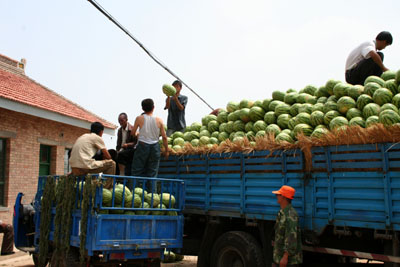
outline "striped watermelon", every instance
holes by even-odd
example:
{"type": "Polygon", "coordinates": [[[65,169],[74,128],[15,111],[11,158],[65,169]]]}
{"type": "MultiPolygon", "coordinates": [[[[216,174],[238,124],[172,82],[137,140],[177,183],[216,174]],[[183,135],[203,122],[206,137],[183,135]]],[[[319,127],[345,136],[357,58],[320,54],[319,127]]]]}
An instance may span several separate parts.
{"type": "Polygon", "coordinates": [[[377,116],[380,112],[380,106],[378,104],[372,103],[368,103],[363,109],[363,117],[366,118],[370,117],[371,116],[377,116]]]}
{"type": "Polygon", "coordinates": [[[313,111],[315,112],[311,113],[310,118],[311,125],[315,127],[324,123],[324,113],[320,111],[313,111]]]}
{"type": "Polygon", "coordinates": [[[277,123],[279,127],[283,129],[287,129],[288,127],[288,123],[289,121],[292,117],[288,114],[284,114],[280,115],[277,119],[277,123]]]}
{"type": "Polygon", "coordinates": [[[239,120],[238,120],[234,122],[233,129],[235,132],[242,131],[246,130],[245,129],[245,123],[243,121],[239,120]]]}
{"type": "Polygon", "coordinates": [[[349,126],[359,126],[363,128],[365,128],[366,124],[364,119],[361,117],[356,117],[352,118],[349,122],[349,126]]]}
{"type": "Polygon", "coordinates": [[[293,132],[293,133],[296,138],[298,134],[302,133],[307,136],[310,136],[313,132],[313,127],[307,124],[299,123],[301,124],[298,124],[294,127],[293,132]]]}
{"type": "Polygon", "coordinates": [[[332,130],[337,128],[339,127],[346,126],[350,123],[348,121],[345,117],[339,116],[334,118],[330,121],[329,126],[329,128],[332,130]]]}
{"type": "Polygon", "coordinates": [[[337,104],[339,112],[343,114],[346,114],[348,110],[355,107],[356,105],[356,103],[354,99],[348,96],[343,96],[338,100],[337,104]]]}
{"type": "Polygon", "coordinates": [[[276,117],[275,112],[271,111],[270,111],[266,113],[264,117],[264,121],[268,124],[271,124],[276,123],[277,115],[276,117]]]}
{"type": "Polygon", "coordinates": [[[280,127],[278,125],[274,124],[271,124],[266,127],[265,131],[267,134],[271,134],[271,133],[275,135],[273,136],[277,136],[281,131],[280,127]]]}
{"type": "Polygon", "coordinates": [[[326,113],[333,110],[336,111],[338,110],[338,106],[336,102],[331,101],[327,101],[324,105],[323,110],[324,113],[326,113]]]}
{"type": "Polygon", "coordinates": [[[351,86],[351,85],[344,83],[337,83],[333,89],[333,92],[334,94],[338,99],[342,97],[347,95],[347,91],[351,86]]]}
{"type": "Polygon", "coordinates": [[[383,87],[389,89],[392,93],[394,95],[398,93],[398,87],[396,81],[393,79],[385,81],[385,86],[383,87]]]}
{"type": "Polygon", "coordinates": [[[365,126],[366,128],[370,127],[375,124],[379,123],[379,117],[377,116],[371,116],[367,118],[365,122],[365,126]]]}
{"type": "Polygon", "coordinates": [[[372,103],[373,103],[373,100],[371,96],[366,94],[362,94],[357,100],[356,105],[357,103],[357,107],[359,110],[363,110],[363,109],[367,104],[372,103]]]}
{"type": "Polygon", "coordinates": [[[359,109],[355,108],[352,108],[348,110],[346,114],[346,118],[349,120],[350,120],[356,117],[362,117],[362,113],[359,109]]]}
{"type": "Polygon", "coordinates": [[[275,115],[278,117],[283,114],[289,114],[290,112],[290,107],[289,105],[284,103],[284,104],[277,105],[275,109],[275,115]]]}
{"type": "Polygon", "coordinates": [[[385,81],[387,81],[391,79],[395,79],[396,73],[397,72],[389,70],[387,71],[386,71],[381,74],[381,78],[385,81]]]}
{"type": "Polygon", "coordinates": [[[379,122],[385,125],[392,125],[400,122],[400,116],[397,112],[387,109],[389,110],[385,110],[381,112],[380,111],[379,118],[379,122]]]}
{"type": "Polygon", "coordinates": [[[263,120],[265,113],[264,109],[260,107],[256,106],[255,107],[253,106],[250,110],[249,115],[250,119],[254,122],[259,120],[263,120]]]}
{"type": "Polygon", "coordinates": [[[375,103],[381,106],[382,105],[386,103],[390,103],[392,101],[393,95],[391,91],[385,88],[380,88],[375,91],[373,95],[373,99],[375,103]]]}
{"type": "Polygon", "coordinates": [[[381,78],[377,76],[372,75],[372,76],[367,77],[364,83],[364,86],[369,83],[373,82],[379,84],[381,88],[382,86],[383,88],[385,81],[381,78]]]}
{"type": "Polygon", "coordinates": [[[399,111],[397,107],[393,104],[389,103],[387,103],[381,106],[381,112],[385,110],[388,110],[389,109],[394,111],[398,113],[399,111]]]}
{"type": "Polygon", "coordinates": [[[328,111],[324,116],[324,121],[325,125],[329,125],[332,119],[341,115],[340,114],[338,111],[330,110],[332,111],[328,111]]]}
{"type": "Polygon", "coordinates": [[[372,96],[373,96],[374,92],[378,89],[383,87],[379,84],[375,82],[370,82],[364,86],[364,93],[369,95],[372,96]]]}
{"type": "Polygon", "coordinates": [[[309,113],[301,112],[303,113],[299,113],[296,117],[296,123],[299,124],[306,124],[311,125],[311,115],[309,113]]]}
{"type": "Polygon", "coordinates": [[[350,86],[347,91],[348,95],[354,99],[355,100],[357,100],[360,95],[363,94],[364,90],[364,86],[360,85],[353,85],[355,86],[350,86]]]}
{"type": "Polygon", "coordinates": [[[333,91],[333,87],[334,88],[336,84],[340,83],[340,81],[338,80],[330,79],[330,81],[329,79],[325,85],[327,91],[329,95],[334,95],[333,91]]]}
{"type": "Polygon", "coordinates": [[[260,121],[256,121],[253,126],[254,131],[257,132],[262,130],[266,130],[264,129],[268,126],[267,125],[263,120],[258,120],[260,121]]]}

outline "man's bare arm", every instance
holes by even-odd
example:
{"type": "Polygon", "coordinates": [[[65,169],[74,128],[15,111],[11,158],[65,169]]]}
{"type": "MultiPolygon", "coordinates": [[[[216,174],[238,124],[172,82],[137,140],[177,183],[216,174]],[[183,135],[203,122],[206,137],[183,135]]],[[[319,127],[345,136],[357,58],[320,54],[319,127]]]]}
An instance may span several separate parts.
{"type": "Polygon", "coordinates": [[[102,151],[103,159],[112,159],[112,158],[107,149],[105,148],[100,151],[102,151]]]}
{"type": "Polygon", "coordinates": [[[184,108],[184,107],[180,102],[177,96],[175,96],[177,95],[173,96],[173,100],[176,102],[177,106],[179,109],[179,110],[183,110],[184,108]]]}

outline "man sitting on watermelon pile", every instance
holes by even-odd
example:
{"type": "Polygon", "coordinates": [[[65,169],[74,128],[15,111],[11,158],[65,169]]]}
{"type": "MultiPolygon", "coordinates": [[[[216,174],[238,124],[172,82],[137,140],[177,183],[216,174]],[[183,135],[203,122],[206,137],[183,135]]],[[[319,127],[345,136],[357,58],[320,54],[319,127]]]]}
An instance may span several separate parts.
{"type": "Polygon", "coordinates": [[[382,52],[377,52],[378,50],[382,50],[386,48],[386,46],[391,45],[393,41],[392,35],[386,31],[381,31],[377,36],[375,40],[371,41],[367,41],[361,44],[352,51],[348,57],[346,61],[346,70],[345,77],[347,82],[354,85],[359,84],[363,85],[366,78],[371,75],[380,76],[383,72],[389,70],[383,65],[383,60],[384,56],[382,52]]]}

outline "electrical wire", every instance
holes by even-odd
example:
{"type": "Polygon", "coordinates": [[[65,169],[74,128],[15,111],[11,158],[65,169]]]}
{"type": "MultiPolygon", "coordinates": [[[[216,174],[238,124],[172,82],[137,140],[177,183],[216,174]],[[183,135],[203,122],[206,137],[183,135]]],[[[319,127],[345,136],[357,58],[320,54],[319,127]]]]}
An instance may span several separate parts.
{"type": "Polygon", "coordinates": [[[184,85],[203,102],[212,110],[214,110],[210,105],[191,88],[181,79],[173,72],[159,59],[150,51],[136,38],[122,25],[108,12],[99,4],[94,0],[88,0],[90,3],[104,15],[119,28],[132,39],[151,57],[154,61],[174,77],[178,80],[182,82],[183,86],[184,85]]]}

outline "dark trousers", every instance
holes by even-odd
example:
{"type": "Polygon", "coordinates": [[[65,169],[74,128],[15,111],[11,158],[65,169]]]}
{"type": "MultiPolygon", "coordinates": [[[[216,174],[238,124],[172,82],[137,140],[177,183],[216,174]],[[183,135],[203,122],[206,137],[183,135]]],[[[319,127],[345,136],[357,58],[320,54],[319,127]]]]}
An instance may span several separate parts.
{"type": "Polygon", "coordinates": [[[133,148],[129,148],[119,151],[117,154],[117,164],[120,164],[125,165],[125,173],[119,173],[119,175],[123,175],[130,176],[131,174],[131,165],[133,158],[135,150],[133,148]]]}
{"type": "Polygon", "coordinates": [[[0,224],[0,233],[4,233],[1,250],[1,255],[13,252],[13,245],[14,233],[12,225],[3,223],[4,224],[0,224]]]}
{"type": "MultiPolygon", "coordinates": [[[[345,76],[347,83],[353,84],[354,85],[358,84],[363,85],[365,80],[368,76],[374,75],[379,76],[382,74],[382,69],[374,62],[372,58],[367,58],[369,59],[364,59],[356,65],[356,67],[346,71],[346,75],[345,76]]],[[[384,56],[382,52],[377,52],[383,62],[384,56]]]]}

